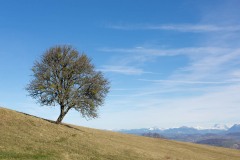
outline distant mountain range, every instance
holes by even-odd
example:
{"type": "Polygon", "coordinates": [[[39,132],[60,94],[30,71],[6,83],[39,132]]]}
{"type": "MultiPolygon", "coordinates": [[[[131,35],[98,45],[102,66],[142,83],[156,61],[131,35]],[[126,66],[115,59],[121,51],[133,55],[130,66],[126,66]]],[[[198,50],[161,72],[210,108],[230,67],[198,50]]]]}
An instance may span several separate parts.
{"type": "Polygon", "coordinates": [[[143,133],[147,133],[149,132],[163,134],[222,134],[236,132],[240,132],[240,124],[235,124],[231,127],[226,126],[228,125],[223,125],[215,124],[214,126],[210,128],[194,127],[190,127],[184,126],[177,128],[172,128],[166,129],[154,127],[150,128],[131,129],[126,129],[116,130],[116,131],[125,133],[141,135],[143,133]]]}
{"type": "Polygon", "coordinates": [[[240,124],[234,124],[233,126],[229,127],[226,125],[222,125],[216,124],[211,128],[205,129],[207,128],[197,127],[188,127],[184,126],[177,128],[173,128],[165,129],[154,127],[150,128],[132,129],[128,129],[116,130],[119,132],[138,135],[147,136],[157,138],[165,138],[169,139],[196,143],[205,144],[224,147],[231,148],[240,149],[240,124]]]}

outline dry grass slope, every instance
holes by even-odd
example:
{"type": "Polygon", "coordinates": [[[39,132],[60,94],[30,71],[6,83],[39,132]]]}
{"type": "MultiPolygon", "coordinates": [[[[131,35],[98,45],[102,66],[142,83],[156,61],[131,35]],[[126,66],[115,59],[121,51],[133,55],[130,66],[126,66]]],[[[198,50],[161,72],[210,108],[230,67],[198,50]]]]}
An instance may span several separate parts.
{"type": "Polygon", "coordinates": [[[56,159],[69,160],[144,160],[240,160],[240,151],[194,144],[177,142],[173,141],[136,136],[93,129],[70,125],[57,125],[46,120],[7,109],[0,108],[0,159],[6,160],[15,159],[26,159],[52,160],[56,159]]]}

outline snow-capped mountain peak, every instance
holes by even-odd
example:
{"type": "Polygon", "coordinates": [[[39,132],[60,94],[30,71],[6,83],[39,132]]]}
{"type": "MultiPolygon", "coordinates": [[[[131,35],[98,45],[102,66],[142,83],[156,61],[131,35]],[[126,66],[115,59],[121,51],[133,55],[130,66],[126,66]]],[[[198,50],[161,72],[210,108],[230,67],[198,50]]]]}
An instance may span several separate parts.
{"type": "Polygon", "coordinates": [[[149,128],[147,129],[151,131],[158,130],[166,130],[163,128],[153,127],[151,127],[149,128]]]}
{"type": "Polygon", "coordinates": [[[148,130],[153,131],[153,130],[157,130],[157,128],[151,127],[152,128],[148,128],[148,130]]]}
{"type": "Polygon", "coordinates": [[[194,126],[196,127],[191,127],[198,130],[205,130],[206,128],[199,126],[194,126]]]}
{"type": "Polygon", "coordinates": [[[226,125],[218,124],[215,124],[211,129],[225,130],[228,130],[230,128],[226,125]]]}

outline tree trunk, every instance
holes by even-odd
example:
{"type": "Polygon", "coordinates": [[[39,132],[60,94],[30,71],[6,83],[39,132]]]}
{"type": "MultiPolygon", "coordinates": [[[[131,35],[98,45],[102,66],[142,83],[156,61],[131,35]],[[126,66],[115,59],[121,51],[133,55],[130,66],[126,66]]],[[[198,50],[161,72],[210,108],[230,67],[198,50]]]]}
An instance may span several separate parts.
{"type": "Polygon", "coordinates": [[[58,118],[55,123],[58,124],[60,124],[63,119],[65,115],[64,114],[60,114],[58,118]]]}
{"type": "Polygon", "coordinates": [[[58,124],[60,124],[62,121],[64,117],[70,109],[70,107],[66,109],[68,110],[64,111],[64,106],[61,106],[61,109],[60,114],[58,118],[55,123],[58,124]]]}

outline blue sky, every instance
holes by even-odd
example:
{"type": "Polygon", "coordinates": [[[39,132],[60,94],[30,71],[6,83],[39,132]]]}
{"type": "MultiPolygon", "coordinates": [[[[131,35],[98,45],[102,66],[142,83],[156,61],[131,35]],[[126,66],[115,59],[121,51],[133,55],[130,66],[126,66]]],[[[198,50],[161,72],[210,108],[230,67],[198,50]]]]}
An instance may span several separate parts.
{"type": "Polygon", "coordinates": [[[240,19],[239,0],[201,0],[197,1],[187,0],[100,0],[73,0],[69,1],[65,0],[0,0],[0,85],[0,106],[55,120],[59,114],[59,108],[40,106],[32,99],[24,89],[31,79],[31,68],[36,60],[50,47],[61,44],[70,44],[81,52],[85,52],[92,60],[98,70],[102,71],[111,82],[111,89],[104,106],[100,107],[99,112],[100,118],[92,120],[84,120],[78,112],[72,111],[65,117],[64,122],[90,127],[103,129],[140,128],[157,126],[165,128],[183,126],[181,125],[209,127],[216,123],[223,124],[229,124],[239,123],[240,117],[240,19]]]}

